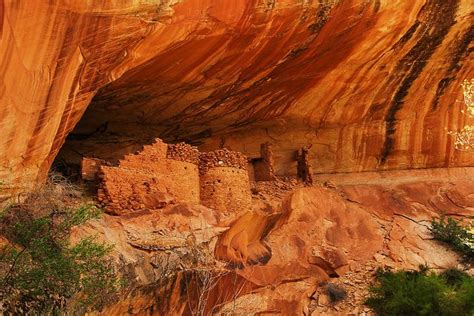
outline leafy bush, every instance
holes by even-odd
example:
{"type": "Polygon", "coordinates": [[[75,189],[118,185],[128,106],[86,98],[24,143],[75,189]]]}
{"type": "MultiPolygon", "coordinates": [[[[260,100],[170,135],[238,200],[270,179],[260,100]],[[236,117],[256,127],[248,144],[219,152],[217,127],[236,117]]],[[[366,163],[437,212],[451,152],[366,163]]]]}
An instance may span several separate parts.
{"type": "MultiPolygon", "coordinates": [[[[84,206],[73,208],[65,207],[61,210],[53,206],[60,202],[48,199],[55,194],[41,200],[50,207],[49,211],[41,210],[40,214],[32,212],[29,198],[22,204],[9,207],[0,217],[0,235],[6,236],[6,241],[0,244],[0,312],[15,314],[33,313],[38,314],[55,314],[70,309],[99,308],[118,288],[118,282],[113,265],[106,259],[113,247],[95,242],[93,237],[87,237],[74,244],[69,243],[70,233],[72,228],[100,215],[100,211],[94,207],[84,206]]],[[[37,194],[34,201],[39,201],[37,194]]]]}
{"type": "Polygon", "coordinates": [[[438,275],[430,271],[425,267],[420,267],[420,271],[402,271],[394,272],[386,270],[378,270],[376,275],[377,283],[369,289],[370,295],[365,303],[370,307],[379,315],[454,315],[458,316],[467,315],[473,315],[474,311],[474,278],[461,271],[454,269],[450,269],[438,275]]]}
{"type": "Polygon", "coordinates": [[[467,261],[472,261],[474,258],[474,234],[470,231],[470,227],[464,226],[459,222],[450,217],[446,218],[443,217],[438,220],[433,219],[430,229],[432,234],[435,239],[442,242],[446,244],[463,255],[467,261]]]}

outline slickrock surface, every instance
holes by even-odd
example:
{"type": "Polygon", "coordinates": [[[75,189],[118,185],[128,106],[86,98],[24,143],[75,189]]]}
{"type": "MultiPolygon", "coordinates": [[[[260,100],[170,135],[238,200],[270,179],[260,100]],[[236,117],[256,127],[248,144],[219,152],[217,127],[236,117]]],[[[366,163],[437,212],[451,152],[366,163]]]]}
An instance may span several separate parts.
{"type": "Polygon", "coordinates": [[[260,144],[271,139],[274,144],[277,174],[294,171],[291,151],[314,143],[313,169],[317,172],[352,171],[473,165],[472,154],[456,151],[445,129],[454,130],[462,127],[468,117],[460,112],[460,82],[474,76],[472,59],[473,19],[473,1],[397,0],[334,0],[312,1],[286,0],[270,1],[172,0],[62,1],[0,0],[0,178],[10,186],[30,186],[43,179],[66,137],[86,113],[74,135],[86,138],[100,138],[105,134],[139,137],[145,134],[161,135],[166,140],[187,139],[211,150],[223,145],[251,156],[258,153],[260,144]]]}
{"type": "MultiPolygon", "coordinates": [[[[472,215],[474,208],[474,183],[470,180],[458,181],[455,174],[448,176],[440,169],[436,180],[424,181],[424,171],[413,171],[409,180],[396,172],[383,173],[394,183],[377,183],[362,185],[325,184],[303,187],[288,178],[258,186],[260,193],[254,193],[254,210],[233,213],[231,218],[222,218],[221,212],[197,205],[171,204],[153,212],[142,211],[120,217],[104,215],[102,219],[83,228],[78,234],[99,232],[103,239],[116,245],[115,258],[129,279],[134,281],[118,302],[107,307],[104,314],[125,312],[171,314],[181,315],[189,313],[195,276],[190,269],[194,262],[199,262],[200,272],[212,270],[216,275],[203,274],[215,282],[206,294],[206,310],[218,313],[234,312],[238,314],[279,313],[286,315],[367,315],[368,310],[362,303],[377,267],[415,269],[422,263],[436,270],[459,265],[458,256],[431,238],[428,227],[432,217],[446,214],[460,218],[472,215]],[[335,285],[345,288],[348,298],[334,306],[327,297],[326,287],[335,285]],[[414,181],[418,174],[423,181],[414,181]]],[[[472,176],[474,169],[465,168],[464,173],[472,176]]],[[[357,174],[359,181],[364,181],[364,174],[357,174]]],[[[366,182],[371,179],[374,175],[367,175],[366,182]]]]}
{"type": "Polygon", "coordinates": [[[369,284],[377,267],[416,269],[421,263],[435,269],[457,266],[456,255],[432,239],[428,229],[431,218],[443,214],[450,214],[461,217],[472,214],[474,204],[474,187],[470,181],[466,183],[435,182],[392,185],[375,185],[328,188],[318,187],[298,189],[287,198],[283,205],[282,213],[242,217],[220,238],[216,250],[216,255],[221,258],[227,256],[229,261],[244,260],[247,267],[240,272],[249,281],[261,287],[260,291],[242,296],[235,302],[228,303],[224,309],[235,305],[251,313],[275,311],[285,314],[312,315],[363,315],[368,309],[362,305],[369,284]],[[344,302],[333,305],[326,296],[321,282],[332,282],[348,290],[348,297],[344,302]]]}

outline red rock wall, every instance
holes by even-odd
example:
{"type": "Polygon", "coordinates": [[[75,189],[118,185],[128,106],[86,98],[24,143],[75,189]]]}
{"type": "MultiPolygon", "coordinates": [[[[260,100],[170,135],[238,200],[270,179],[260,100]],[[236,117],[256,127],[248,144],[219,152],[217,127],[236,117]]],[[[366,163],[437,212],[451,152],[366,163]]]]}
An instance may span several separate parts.
{"type": "Polygon", "coordinates": [[[355,171],[473,165],[473,154],[453,150],[453,141],[444,130],[461,128],[469,117],[461,111],[459,84],[466,78],[474,77],[472,41],[473,37],[473,1],[401,0],[248,1],[192,0],[159,2],[155,0],[71,1],[0,0],[0,178],[9,186],[28,186],[43,179],[66,137],[76,125],[98,90],[102,89],[91,105],[76,132],[92,133],[107,122],[107,131],[124,135],[160,134],[167,139],[189,139],[201,144],[203,149],[225,146],[252,155],[258,153],[259,144],[271,139],[275,144],[276,173],[288,173],[294,163],[289,153],[304,145],[313,144],[315,153],[313,166],[316,172],[355,171]]]}
{"type": "MultiPolygon", "coordinates": [[[[145,112],[146,120],[162,137],[180,137],[200,143],[202,150],[211,150],[223,146],[253,156],[258,155],[260,143],[270,140],[275,142],[276,171],[280,174],[292,174],[295,170],[292,151],[312,143],[314,172],[348,172],[381,169],[401,169],[473,165],[472,154],[456,151],[445,129],[458,129],[469,117],[459,112],[462,108],[460,82],[474,75],[472,60],[472,1],[360,1],[356,0],[299,2],[289,0],[274,2],[273,6],[265,7],[261,1],[237,1],[230,5],[209,2],[211,9],[202,15],[203,27],[178,45],[174,45],[110,85],[97,96],[86,116],[103,117],[118,103],[123,103],[115,123],[122,128],[131,115],[140,119],[145,112]],[[139,86],[130,97],[130,84],[139,86]]],[[[194,6],[202,6],[205,2],[191,1],[174,6],[177,15],[194,6]]],[[[129,131],[136,129],[130,121],[129,131]]]]}
{"type": "Polygon", "coordinates": [[[133,67],[130,55],[139,42],[153,29],[153,25],[143,22],[147,14],[161,14],[152,1],[142,1],[138,2],[130,0],[108,1],[70,1],[0,0],[0,9],[0,103],[0,176],[6,183],[21,186],[30,186],[43,179],[67,135],[74,127],[86,109],[95,93],[100,87],[117,78],[128,68],[133,67]],[[123,67],[124,63],[129,63],[127,67],[123,67]]]}

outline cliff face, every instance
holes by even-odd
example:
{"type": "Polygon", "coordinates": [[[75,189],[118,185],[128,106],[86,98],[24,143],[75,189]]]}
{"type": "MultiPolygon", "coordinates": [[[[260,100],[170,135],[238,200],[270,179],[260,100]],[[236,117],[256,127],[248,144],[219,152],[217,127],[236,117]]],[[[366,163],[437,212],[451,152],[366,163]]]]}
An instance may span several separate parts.
{"type": "Polygon", "coordinates": [[[276,170],[279,174],[289,173],[294,151],[304,145],[312,145],[313,165],[316,172],[351,171],[473,165],[473,154],[455,151],[445,128],[452,130],[462,127],[468,117],[460,112],[462,106],[459,83],[474,76],[472,59],[474,30],[472,1],[401,0],[395,1],[330,0],[312,1],[287,0],[271,1],[247,0],[224,1],[214,0],[166,0],[62,1],[0,0],[0,177],[8,185],[30,185],[45,175],[68,135],[81,120],[74,134],[90,142],[89,152],[99,151],[98,140],[108,135],[144,140],[159,136],[168,141],[179,139],[191,141],[206,149],[225,146],[252,156],[258,152],[260,143],[270,140],[274,143],[276,170]]]}

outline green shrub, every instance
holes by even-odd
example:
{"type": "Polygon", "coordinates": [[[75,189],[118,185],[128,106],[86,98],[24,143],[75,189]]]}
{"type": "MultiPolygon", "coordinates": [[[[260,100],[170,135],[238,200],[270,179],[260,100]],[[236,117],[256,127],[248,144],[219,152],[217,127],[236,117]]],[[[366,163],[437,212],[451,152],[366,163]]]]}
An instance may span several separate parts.
{"type": "Polygon", "coordinates": [[[420,267],[420,271],[400,271],[394,272],[387,270],[378,270],[376,275],[377,283],[369,289],[369,297],[365,303],[375,311],[377,315],[452,315],[454,316],[473,315],[474,311],[474,278],[461,271],[454,269],[450,269],[438,275],[428,271],[426,267],[420,267]]]}
{"type": "Polygon", "coordinates": [[[472,261],[474,258],[474,234],[470,232],[470,226],[464,226],[459,222],[450,217],[447,218],[443,217],[438,220],[433,219],[430,229],[432,234],[435,239],[442,242],[446,244],[454,250],[462,254],[467,261],[472,261]]]}
{"type": "Polygon", "coordinates": [[[74,244],[69,243],[71,229],[99,216],[100,211],[94,207],[81,207],[73,209],[55,210],[40,216],[36,216],[26,211],[24,206],[19,205],[11,207],[2,214],[0,222],[0,234],[6,237],[9,243],[0,247],[0,312],[15,314],[31,313],[36,314],[56,314],[71,309],[98,308],[117,290],[118,282],[113,266],[107,259],[112,248],[107,245],[95,242],[93,236],[83,239],[74,244]]]}

